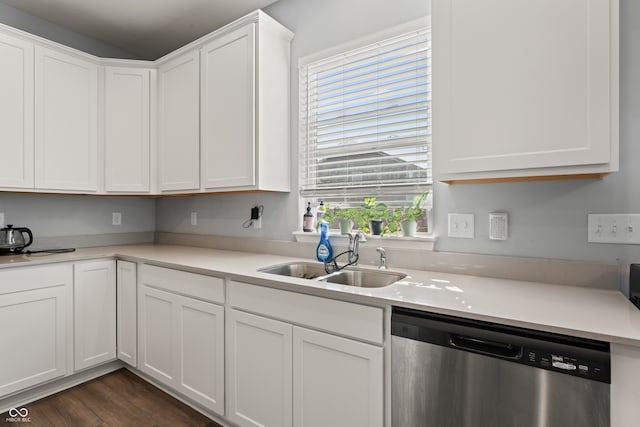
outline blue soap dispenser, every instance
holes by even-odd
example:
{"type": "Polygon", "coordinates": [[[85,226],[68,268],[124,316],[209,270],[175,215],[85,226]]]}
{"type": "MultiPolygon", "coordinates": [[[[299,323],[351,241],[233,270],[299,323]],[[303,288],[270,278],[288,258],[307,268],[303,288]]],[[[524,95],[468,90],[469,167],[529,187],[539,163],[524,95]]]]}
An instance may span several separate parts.
{"type": "Polygon", "coordinates": [[[320,225],[320,240],[317,246],[316,250],[316,254],[318,261],[322,262],[326,262],[330,261],[333,257],[333,252],[328,236],[328,223],[322,222],[320,225]]]}

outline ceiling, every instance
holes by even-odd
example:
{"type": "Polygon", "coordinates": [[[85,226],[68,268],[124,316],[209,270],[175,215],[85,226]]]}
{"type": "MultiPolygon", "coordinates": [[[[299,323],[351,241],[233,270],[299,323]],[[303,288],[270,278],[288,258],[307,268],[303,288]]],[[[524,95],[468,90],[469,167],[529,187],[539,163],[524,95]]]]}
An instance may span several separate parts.
{"type": "Polygon", "coordinates": [[[92,37],[129,52],[143,59],[156,59],[256,9],[265,7],[277,0],[89,0],[0,0],[1,2],[78,33],[92,37]]]}

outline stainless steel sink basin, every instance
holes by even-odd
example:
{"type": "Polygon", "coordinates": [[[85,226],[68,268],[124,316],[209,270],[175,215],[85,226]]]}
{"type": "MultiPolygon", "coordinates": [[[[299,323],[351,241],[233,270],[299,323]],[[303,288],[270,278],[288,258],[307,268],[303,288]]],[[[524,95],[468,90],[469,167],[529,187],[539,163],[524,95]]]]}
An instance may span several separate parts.
{"type": "Polygon", "coordinates": [[[327,275],[323,264],[315,263],[293,262],[295,263],[290,263],[271,266],[260,269],[258,271],[274,274],[291,277],[310,279],[314,279],[318,277],[327,275]]]}
{"type": "Polygon", "coordinates": [[[374,270],[346,269],[322,279],[327,282],[351,286],[373,288],[388,286],[408,276],[402,273],[374,270]]]}
{"type": "Polygon", "coordinates": [[[318,263],[294,262],[292,263],[280,264],[259,269],[258,271],[285,276],[308,279],[312,279],[350,286],[374,288],[387,286],[400,280],[407,276],[401,273],[378,270],[373,270],[354,268],[353,267],[335,272],[331,274],[327,274],[322,263],[318,263]]]}

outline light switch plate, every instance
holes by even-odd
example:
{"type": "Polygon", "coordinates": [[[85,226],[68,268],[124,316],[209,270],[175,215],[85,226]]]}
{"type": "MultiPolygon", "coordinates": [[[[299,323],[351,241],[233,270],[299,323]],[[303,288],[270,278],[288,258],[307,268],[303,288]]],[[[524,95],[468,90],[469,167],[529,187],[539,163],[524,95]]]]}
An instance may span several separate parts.
{"type": "Polygon", "coordinates": [[[0,212],[0,227],[4,227],[5,225],[5,216],[4,212],[0,212]]]}
{"type": "Polygon", "coordinates": [[[474,214],[448,213],[448,237],[465,238],[474,238],[474,214]]]}
{"type": "Polygon", "coordinates": [[[640,214],[588,214],[588,242],[593,243],[633,244],[640,244],[640,214]]]}
{"type": "Polygon", "coordinates": [[[192,226],[196,226],[197,224],[197,213],[196,211],[192,211],[190,215],[190,222],[192,226]]]}

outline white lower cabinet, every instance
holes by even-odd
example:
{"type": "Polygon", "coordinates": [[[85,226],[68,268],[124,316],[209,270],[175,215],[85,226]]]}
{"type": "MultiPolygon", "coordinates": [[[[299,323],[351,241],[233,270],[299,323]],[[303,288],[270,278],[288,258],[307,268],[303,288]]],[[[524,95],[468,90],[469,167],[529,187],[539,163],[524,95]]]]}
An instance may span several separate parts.
{"type": "Polygon", "coordinates": [[[317,426],[382,427],[384,420],[382,321],[382,309],[235,282],[231,282],[228,292],[230,308],[227,314],[228,397],[229,419],[241,426],[288,426],[303,427],[317,426]],[[306,327],[321,329],[335,334],[316,331],[306,327]],[[247,310],[260,315],[240,311],[247,310]]]}
{"type": "Polygon", "coordinates": [[[288,427],[292,426],[292,346],[293,328],[290,324],[234,310],[229,310],[227,319],[228,329],[228,373],[229,419],[242,426],[275,426],[288,427]]]}
{"type": "Polygon", "coordinates": [[[74,367],[76,371],[94,366],[116,358],[116,283],[115,260],[76,263],[74,267],[74,367]]]}
{"type": "Polygon", "coordinates": [[[293,334],[293,404],[294,426],[315,427],[333,426],[366,427],[383,427],[383,348],[303,328],[294,327],[293,334]]]}
{"type": "Polygon", "coordinates": [[[207,408],[219,414],[224,414],[224,309],[222,305],[210,302],[224,303],[224,281],[221,279],[157,267],[142,265],[140,269],[138,294],[138,368],[152,377],[207,408]]]}
{"type": "Polygon", "coordinates": [[[134,367],[137,365],[137,268],[136,263],[117,260],[116,278],[117,288],[116,292],[117,298],[116,305],[117,327],[117,358],[134,367]]]}
{"type": "Polygon", "coordinates": [[[68,373],[68,361],[71,356],[70,351],[72,328],[72,318],[71,314],[73,274],[71,264],[54,266],[19,269],[10,269],[0,272],[0,326],[0,342],[3,346],[3,350],[0,354],[0,397],[5,396],[53,379],[64,376],[68,373]]]}

